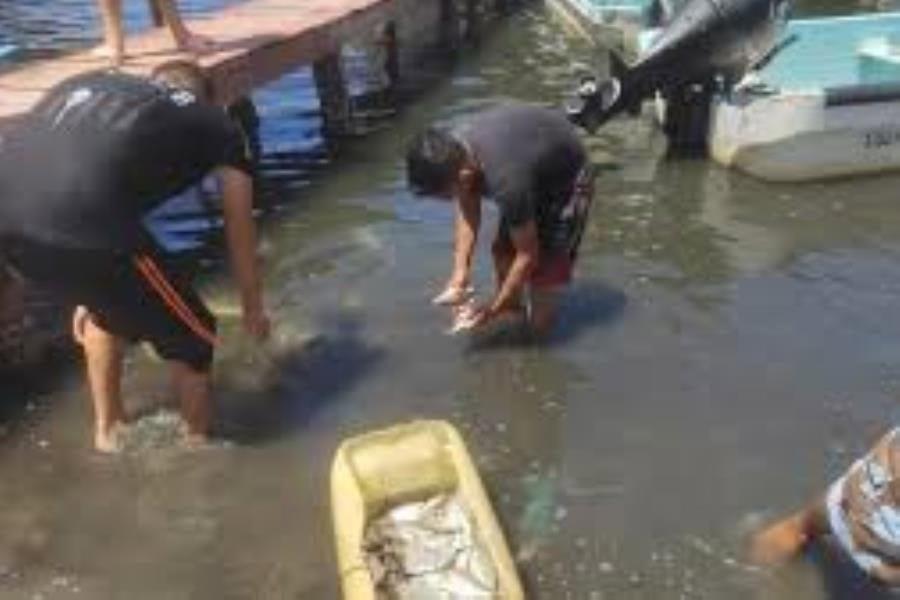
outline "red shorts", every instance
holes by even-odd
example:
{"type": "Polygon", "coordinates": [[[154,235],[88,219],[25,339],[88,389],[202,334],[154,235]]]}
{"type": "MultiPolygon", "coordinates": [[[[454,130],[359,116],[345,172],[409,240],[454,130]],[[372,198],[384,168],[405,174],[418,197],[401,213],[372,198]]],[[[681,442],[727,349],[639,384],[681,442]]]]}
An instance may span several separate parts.
{"type": "Polygon", "coordinates": [[[548,257],[541,257],[537,267],[532,273],[529,278],[529,282],[532,287],[536,289],[547,289],[567,286],[571,283],[574,267],[574,257],[560,254],[556,254],[548,257]]]}

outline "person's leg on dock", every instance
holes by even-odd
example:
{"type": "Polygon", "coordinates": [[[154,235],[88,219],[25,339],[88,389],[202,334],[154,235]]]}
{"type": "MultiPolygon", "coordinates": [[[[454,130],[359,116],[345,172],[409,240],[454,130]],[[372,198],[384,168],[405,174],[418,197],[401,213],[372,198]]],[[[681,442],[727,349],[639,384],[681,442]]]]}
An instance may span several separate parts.
{"type": "Polygon", "coordinates": [[[107,453],[118,451],[119,445],[116,437],[117,429],[124,424],[125,419],[121,391],[121,384],[124,344],[123,340],[99,326],[84,307],[77,307],[73,317],[73,331],[76,339],[82,346],[85,353],[87,377],[94,410],[94,445],[96,450],[107,453]]]}
{"type": "Polygon", "coordinates": [[[165,25],[165,20],[163,15],[157,3],[153,0],[148,0],[148,5],[151,15],[152,20],[154,27],[161,27],[165,25]]]}
{"type": "Polygon", "coordinates": [[[152,0],[172,35],[177,47],[181,50],[197,54],[209,52],[215,48],[215,42],[210,38],[191,32],[184,23],[176,4],[174,0],[152,0]]]}
{"type": "MultiPolygon", "coordinates": [[[[207,53],[215,48],[215,42],[210,38],[191,32],[184,23],[174,0],[150,0],[154,21],[158,16],[167,25],[178,49],[184,51],[196,54],[207,53]]],[[[122,0],[98,0],[103,25],[104,43],[94,51],[97,56],[108,58],[113,66],[121,66],[125,57],[125,49],[124,32],[122,20],[122,0]]]]}
{"type": "Polygon", "coordinates": [[[122,24],[122,0],[98,0],[103,28],[104,43],[94,51],[96,55],[109,59],[113,66],[120,66],[124,58],[124,34],[122,24]]]}

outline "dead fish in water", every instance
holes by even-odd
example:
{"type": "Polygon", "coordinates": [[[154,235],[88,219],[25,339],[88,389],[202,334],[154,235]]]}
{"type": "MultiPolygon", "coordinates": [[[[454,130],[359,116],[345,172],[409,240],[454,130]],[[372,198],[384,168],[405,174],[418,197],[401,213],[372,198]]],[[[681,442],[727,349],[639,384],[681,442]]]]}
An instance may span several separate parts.
{"type": "Polygon", "coordinates": [[[694,84],[703,84],[720,79],[728,86],[737,82],[749,71],[767,62],[792,40],[781,40],[791,9],[791,0],[690,0],[677,8],[652,45],[637,62],[629,67],[616,53],[611,53],[611,77],[605,80],[590,78],[583,80],[572,104],[566,108],[571,121],[591,132],[621,112],[637,112],[642,101],[657,91],[665,92],[694,84]]]}

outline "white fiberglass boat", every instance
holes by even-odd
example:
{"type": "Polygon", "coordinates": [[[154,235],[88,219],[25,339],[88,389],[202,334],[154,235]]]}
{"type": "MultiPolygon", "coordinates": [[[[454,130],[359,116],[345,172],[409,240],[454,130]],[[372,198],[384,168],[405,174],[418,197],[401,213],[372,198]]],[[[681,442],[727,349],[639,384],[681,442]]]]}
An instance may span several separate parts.
{"type": "Polygon", "coordinates": [[[764,179],[776,181],[802,181],[888,171],[900,168],[900,12],[859,16],[800,20],[790,22],[789,33],[797,36],[796,42],[787,47],[770,63],[727,96],[716,98],[711,108],[708,144],[710,155],[717,161],[764,179]]]}

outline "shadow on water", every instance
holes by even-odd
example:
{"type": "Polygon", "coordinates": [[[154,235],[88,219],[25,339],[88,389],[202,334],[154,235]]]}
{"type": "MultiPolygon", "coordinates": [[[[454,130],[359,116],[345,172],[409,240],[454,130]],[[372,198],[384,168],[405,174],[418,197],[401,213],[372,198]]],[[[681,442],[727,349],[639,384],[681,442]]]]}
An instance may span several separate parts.
{"type": "Polygon", "coordinates": [[[591,328],[607,326],[622,316],[628,302],[627,297],[623,291],[600,281],[577,283],[573,292],[565,297],[561,303],[559,321],[555,330],[548,341],[550,345],[562,345],[570,342],[591,328]]]}
{"type": "Polygon", "coordinates": [[[20,421],[20,417],[34,407],[34,399],[65,387],[70,377],[81,367],[76,358],[75,348],[68,348],[58,349],[50,353],[38,364],[25,370],[16,372],[0,371],[0,443],[13,426],[20,421]]]}
{"type": "Polygon", "coordinates": [[[235,367],[239,370],[256,370],[256,382],[240,377],[248,372],[223,377],[219,392],[221,398],[218,413],[220,433],[230,440],[240,444],[259,444],[288,435],[311,424],[317,413],[340,398],[378,367],[385,355],[385,350],[366,342],[364,334],[364,324],[359,316],[349,313],[325,316],[317,329],[326,332],[273,351],[260,371],[259,364],[235,367]]]}

